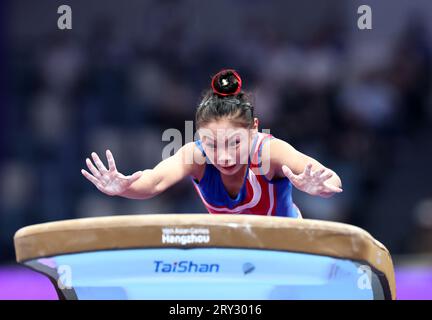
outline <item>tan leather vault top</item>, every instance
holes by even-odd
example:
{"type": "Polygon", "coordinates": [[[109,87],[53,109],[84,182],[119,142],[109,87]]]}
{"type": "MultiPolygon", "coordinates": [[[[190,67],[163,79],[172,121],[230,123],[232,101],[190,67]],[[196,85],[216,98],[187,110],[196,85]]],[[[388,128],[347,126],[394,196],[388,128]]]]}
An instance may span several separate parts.
{"type": "Polygon", "coordinates": [[[144,215],[126,215],[68,220],[39,224],[23,228],[17,231],[14,237],[17,262],[38,258],[64,254],[90,251],[129,248],[164,247],[217,247],[250,248],[310,253],[366,262],[385,275],[388,281],[393,300],[396,296],[393,264],[388,250],[363,229],[347,224],[317,220],[250,215],[206,214],[148,214],[144,215]],[[208,230],[210,237],[209,243],[201,243],[197,242],[182,244],[163,243],[162,238],[164,228],[198,228],[208,230]]]}

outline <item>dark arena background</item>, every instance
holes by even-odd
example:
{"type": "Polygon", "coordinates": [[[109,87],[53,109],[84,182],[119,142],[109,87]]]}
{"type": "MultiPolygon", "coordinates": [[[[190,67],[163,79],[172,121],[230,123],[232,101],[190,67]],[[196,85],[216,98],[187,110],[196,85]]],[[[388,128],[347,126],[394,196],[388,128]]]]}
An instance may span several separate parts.
{"type": "MultiPolygon", "coordinates": [[[[0,299],[59,299],[57,289],[46,275],[18,263],[14,235],[21,228],[36,224],[73,219],[171,213],[196,214],[207,212],[190,181],[185,179],[160,195],[148,200],[135,200],[109,196],[98,191],[80,172],[92,151],[97,152],[106,164],[105,150],[110,149],[115,157],[118,170],[126,175],[156,166],[162,159],[162,150],[169,143],[161,138],[168,128],[178,129],[185,140],[185,121],[193,121],[197,105],[213,74],[224,68],[233,68],[242,75],[245,90],[252,92],[260,126],[336,171],[343,182],[343,193],[327,198],[315,197],[294,189],[293,198],[304,218],[348,224],[363,229],[388,249],[393,263],[397,299],[432,299],[432,0],[277,1],[239,0],[235,1],[161,0],[37,1],[5,0],[0,2],[0,299]],[[59,29],[60,5],[71,7],[71,28],[59,29]],[[359,8],[366,4],[371,10],[371,28],[361,28],[359,8]]],[[[256,268],[246,264],[245,274],[256,268]]],[[[158,299],[173,298],[162,294],[158,299]]]]}

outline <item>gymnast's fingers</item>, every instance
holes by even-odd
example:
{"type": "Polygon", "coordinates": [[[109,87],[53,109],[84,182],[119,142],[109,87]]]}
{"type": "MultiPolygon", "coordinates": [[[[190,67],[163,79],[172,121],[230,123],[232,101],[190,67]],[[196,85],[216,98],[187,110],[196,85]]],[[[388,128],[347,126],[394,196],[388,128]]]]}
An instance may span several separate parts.
{"type": "Polygon", "coordinates": [[[295,175],[289,167],[285,165],[282,166],[282,170],[284,174],[284,175],[292,181],[296,179],[296,176],[295,175]]]}
{"type": "Polygon", "coordinates": [[[115,161],[112,154],[110,150],[106,150],[106,155],[108,160],[109,170],[111,172],[113,172],[117,170],[116,166],[115,161]]]}
{"type": "Polygon", "coordinates": [[[100,172],[98,171],[89,158],[87,158],[86,161],[87,166],[89,170],[90,170],[94,177],[98,178],[98,180],[101,176],[100,172]]]}
{"type": "Polygon", "coordinates": [[[323,181],[325,181],[329,179],[333,176],[333,172],[329,170],[325,172],[320,176],[320,179],[323,181]]]}
{"type": "Polygon", "coordinates": [[[313,172],[312,176],[313,174],[313,177],[318,178],[322,177],[320,176],[327,170],[324,168],[321,169],[314,172],[313,172]]]}
{"type": "Polygon", "coordinates": [[[81,172],[87,179],[97,186],[97,185],[101,185],[100,181],[92,175],[85,170],[83,169],[82,168],[81,172]]]}
{"type": "Polygon", "coordinates": [[[311,176],[312,163],[309,163],[305,168],[304,172],[306,176],[311,176]]]}
{"type": "Polygon", "coordinates": [[[98,155],[94,152],[91,153],[92,157],[97,167],[102,174],[108,171],[100,159],[98,155]]]}
{"type": "Polygon", "coordinates": [[[332,192],[339,193],[343,192],[343,190],[341,188],[331,185],[327,183],[324,183],[324,185],[326,188],[328,190],[332,192]]]}

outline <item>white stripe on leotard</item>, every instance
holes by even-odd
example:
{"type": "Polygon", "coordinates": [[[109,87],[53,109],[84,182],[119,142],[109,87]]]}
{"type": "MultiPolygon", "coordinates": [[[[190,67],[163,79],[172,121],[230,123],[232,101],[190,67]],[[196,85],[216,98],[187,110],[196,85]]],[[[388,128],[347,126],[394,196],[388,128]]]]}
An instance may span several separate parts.
{"type": "Polygon", "coordinates": [[[269,209],[267,213],[268,216],[271,216],[274,204],[274,188],[273,184],[269,184],[269,196],[270,204],[269,209]]]}

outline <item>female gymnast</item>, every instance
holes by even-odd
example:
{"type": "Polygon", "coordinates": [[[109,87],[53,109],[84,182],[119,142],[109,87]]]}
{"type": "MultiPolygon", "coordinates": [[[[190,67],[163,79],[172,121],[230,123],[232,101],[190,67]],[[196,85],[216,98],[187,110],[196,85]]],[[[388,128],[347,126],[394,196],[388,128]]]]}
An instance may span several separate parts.
{"type": "Polygon", "coordinates": [[[326,197],[342,192],[340,179],[335,172],[327,168],[314,159],[298,151],[288,143],[269,134],[258,132],[258,118],[254,117],[254,109],[251,99],[242,89],[242,81],[236,70],[224,69],[212,77],[211,88],[205,94],[196,111],[195,124],[199,137],[196,141],[185,144],[172,156],[162,161],[152,169],[145,170],[126,176],[117,171],[112,153],[107,149],[108,170],[95,152],[91,154],[96,167],[88,157],[86,163],[91,174],[82,168],[81,173],[102,192],[108,195],[125,197],[131,199],[150,199],[186,177],[190,177],[192,183],[208,211],[215,214],[247,214],[281,216],[296,218],[302,218],[301,212],[292,200],[292,186],[311,195],[326,197]]]}

